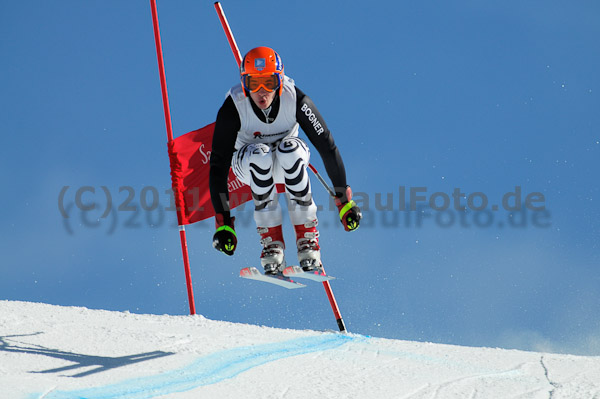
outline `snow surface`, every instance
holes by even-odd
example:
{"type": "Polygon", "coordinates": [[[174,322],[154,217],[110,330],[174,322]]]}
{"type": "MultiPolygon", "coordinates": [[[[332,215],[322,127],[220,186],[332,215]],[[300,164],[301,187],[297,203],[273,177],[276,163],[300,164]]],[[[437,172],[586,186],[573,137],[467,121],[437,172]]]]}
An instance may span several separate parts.
{"type": "Polygon", "coordinates": [[[144,315],[24,302],[0,301],[0,399],[61,399],[230,398],[551,398],[600,398],[600,357],[588,357],[485,348],[475,348],[403,341],[328,332],[287,330],[209,320],[201,316],[144,315]]]}

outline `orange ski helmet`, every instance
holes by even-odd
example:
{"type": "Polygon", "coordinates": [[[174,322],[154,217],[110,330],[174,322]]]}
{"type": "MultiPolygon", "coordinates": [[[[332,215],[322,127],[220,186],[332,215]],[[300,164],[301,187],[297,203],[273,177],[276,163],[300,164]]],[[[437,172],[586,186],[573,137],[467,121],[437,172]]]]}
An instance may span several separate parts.
{"type": "Polygon", "coordinates": [[[281,94],[284,74],[284,67],[280,57],[277,52],[268,47],[256,47],[248,52],[244,57],[240,68],[240,72],[242,84],[246,92],[253,92],[257,91],[263,86],[267,91],[272,91],[278,89],[278,93],[281,94]]]}

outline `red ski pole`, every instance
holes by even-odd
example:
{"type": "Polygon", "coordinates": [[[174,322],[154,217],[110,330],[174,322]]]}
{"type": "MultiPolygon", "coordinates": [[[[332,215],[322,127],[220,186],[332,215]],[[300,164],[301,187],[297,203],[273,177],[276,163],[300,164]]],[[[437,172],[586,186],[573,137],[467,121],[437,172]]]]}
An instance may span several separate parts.
{"type": "MultiPolygon", "coordinates": [[[[156,48],[161,87],[164,112],[168,142],[173,142],[172,126],[170,112],[164,65],[158,20],[156,0],[150,0],[156,48]]],[[[186,236],[185,227],[181,222],[184,204],[179,203],[180,196],[175,193],[175,195],[180,236],[186,282],[190,312],[191,315],[196,314],[195,307],[189,260],[186,236]]],[[[177,189],[175,186],[173,189],[177,189]]]]}
{"type": "MultiPolygon", "coordinates": [[[[216,1],[214,6],[218,15],[232,51],[237,63],[238,67],[241,67],[242,59],[240,51],[234,38],[230,27],[219,1],[216,1]]],[[[329,281],[324,281],[323,284],[333,312],[337,322],[340,332],[347,332],[346,328],[332,290],[329,281]]],[[[312,165],[308,165],[315,174],[316,174],[320,181],[328,190],[331,195],[331,191],[320,175],[312,165]]],[[[325,272],[324,268],[322,272],[325,272]]]]}

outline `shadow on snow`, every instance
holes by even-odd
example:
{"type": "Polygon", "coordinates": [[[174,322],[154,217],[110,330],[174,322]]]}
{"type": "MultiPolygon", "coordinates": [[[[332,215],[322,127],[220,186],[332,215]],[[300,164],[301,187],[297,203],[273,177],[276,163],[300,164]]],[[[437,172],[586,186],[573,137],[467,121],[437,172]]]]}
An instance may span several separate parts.
{"type": "Polygon", "coordinates": [[[31,334],[0,336],[0,351],[46,356],[63,360],[74,363],[74,364],[62,367],[40,371],[33,371],[30,373],[57,373],[72,370],[82,369],[95,366],[95,368],[72,375],[70,377],[84,377],[93,374],[124,366],[171,355],[171,352],[157,351],[117,357],[87,355],[47,348],[39,345],[29,344],[21,342],[17,342],[14,338],[33,336],[43,334],[40,332],[31,334]]]}

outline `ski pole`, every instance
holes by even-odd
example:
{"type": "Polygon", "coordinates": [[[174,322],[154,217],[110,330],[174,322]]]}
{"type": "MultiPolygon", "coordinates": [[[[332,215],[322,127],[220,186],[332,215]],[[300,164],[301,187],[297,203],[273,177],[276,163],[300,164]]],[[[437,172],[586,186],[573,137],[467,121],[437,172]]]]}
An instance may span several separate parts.
{"type": "Polygon", "coordinates": [[[336,198],[336,194],[329,186],[317,170],[312,164],[308,165],[311,170],[316,176],[319,181],[328,192],[331,197],[336,198]]]}

